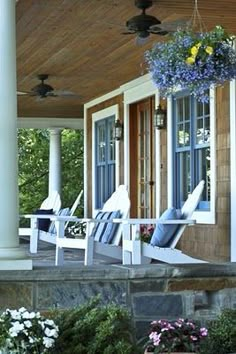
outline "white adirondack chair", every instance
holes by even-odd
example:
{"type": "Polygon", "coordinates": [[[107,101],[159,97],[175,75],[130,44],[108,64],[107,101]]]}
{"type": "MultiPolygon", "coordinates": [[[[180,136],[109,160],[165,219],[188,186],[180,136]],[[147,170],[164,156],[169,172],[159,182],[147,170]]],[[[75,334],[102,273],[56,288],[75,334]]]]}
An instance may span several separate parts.
{"type": "MultiPolygon", "coordinates": [[[[56,215],[59,211],[61,206],[61,201],[59,193],[56,191],[52,191],[49,195],[42,203],[40,207],[40,209],[49,210],[49,209],[53,209],[53,210],[56,215]]],[[[31,234],[31,227],[29,228],[19,228],[18,232],[19,234],[19,236],[30,236],[31,234]]]]}
{"type": "MultiPolygon", "coordinates": [[[[68,248],[73,249],[81,249],[85,251],[84,262],[85,265],[89,265],[93,264],[94,256],[95,253],[116,259],[122,260],[122,248],[120,245],[122,237],[122,224],[118,222],[114,236],[111,241],[111,243],[104,243],[99,241],[101,235],[93,231],[93,229],[96,224],[107,223],[113,223],[114,219],[107,220],[95,219],[72,219],[68,217],[59,217],[53,217],[57,226],[56,254],[55,263],[57,265],[63,265],[64,261],[64,250],[68,248]],[[86,235],[84,239],[75,238],[75,239],[65,237],[64,228],[64,222],[73,221],[77,222],[80,221],[86,223],[86,235]]],[[[102,212],[114,212],[119,210],[121,219],[128,217],[130,206],[130,201],[126,186],[120,185],[103,206],[102,212]]]]}
{"type": "MultiPolygon", "coordinates": [[[[48,232],[43,231],[38,229],[38,220],[47,218],[51,220],[52,216],[53,215],[41,215],[29,214],[24,216],[31,219],[31,226],[30,247],[30,252],[33,253],[37,253],[38,247],[38,242],[39,240],[47,242],[52,244],[56,244],[56,226],[54,222],[55,221],[52,221],[48,232]]],[[[58,211],[57,214],[64,213],[65,211],[67,216],[68,214],[72,217],[80,202],[83,192],[82,190],[77,197],[74,203],[71,208],[72,209],[66,208],[60,210],[62,211],[58,211]]],[[[68,221],[64,226],[66,228],[68,225],[68,221]]],[[[47,205],[47,204],[43,205],[46,209],[47,205]]]]}
{"type": "Polygon", "coordinates": [[[123,264],[137,264],[146,263],[152,259],[172,264],[195,263],[206,263],[205,261],[188,256],[181,251],[175,248],[187,225],[192,225],[196,223],[196,221],[190,219],[199,202],[204,188],[204,181],[200,181],[192,193],[188,197],[181,210],[183,217],[179,220],[169,220],[147,219],[131,219],[123,220],[123,264]],[[168,224],[178,224],[179,226],[170,243],[167,247],[158,247],[139,240],[139,231],[140,225],[151,224],[159,224],[157,223],[168,224]]]}

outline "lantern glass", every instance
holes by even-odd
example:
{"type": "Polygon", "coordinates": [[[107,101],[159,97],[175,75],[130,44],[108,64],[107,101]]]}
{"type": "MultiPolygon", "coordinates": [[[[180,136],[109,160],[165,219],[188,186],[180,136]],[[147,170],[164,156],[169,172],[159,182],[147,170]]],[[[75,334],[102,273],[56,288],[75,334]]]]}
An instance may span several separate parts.
{"type": "Polygon", "coordinates": [[[154,116],[154,126],[158,129],[164,129],[166,126],[166,111],[161,108],[161,106],[160,104],[156,110],[155,109],[154,116]]]}
{"type": "Polygon", "coordinates": [[[120,140],[123,138],[123,126],[121,122],[119,121],[121,120],[116,120],[115,122],[113,135],[115,140],[119,141],[120,140]]]}

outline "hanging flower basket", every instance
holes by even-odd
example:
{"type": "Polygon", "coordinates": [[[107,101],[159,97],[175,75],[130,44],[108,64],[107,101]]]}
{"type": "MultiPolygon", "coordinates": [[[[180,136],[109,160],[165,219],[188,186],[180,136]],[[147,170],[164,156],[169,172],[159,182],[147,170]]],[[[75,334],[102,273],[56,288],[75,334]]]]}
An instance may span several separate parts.
{"type": "Polygon", "coordinates": [[[221,85],[226,81],[236,78],[236,53],[232,46],[234,38],[229,36],[221,26],[216,26],[212,31],[208,32],[194,33],[192,29],[177,30],[169,41],[161,43],[156,43],[153,48],[146,52],[145,56],[149,71],[154,82],[160,91],[161,97],[166,97],[171,94],[175,93],[177,89],[186,89],[201,102],[207,102],[209,98],[207,91],[211,85],[221,85]]]}

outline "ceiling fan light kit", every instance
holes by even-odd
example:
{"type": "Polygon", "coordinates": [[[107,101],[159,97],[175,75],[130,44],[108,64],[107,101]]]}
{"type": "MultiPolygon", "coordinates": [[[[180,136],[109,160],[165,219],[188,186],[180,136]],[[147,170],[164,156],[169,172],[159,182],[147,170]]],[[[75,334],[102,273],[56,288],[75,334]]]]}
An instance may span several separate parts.
{"type": "Polygon", "coordinates": [[[36,95],[42,98],[43,98],[47,97],[50,92],[54,91],[54,88],[50,85],[44,83],[44,81],[48,79],[48,75],[46,74],[39,74],[38,77],[39,80],[41,80],[41,83],[32,88],[31,91],[36,95]]]}
{"type": "Polygon", "coordinates": [[[134,16],[127,21],[126,24],[127,32],[123,33],[124,34],[136,34],[138,38],[144,39],[148,38],[151,34],[161,35],[165,35],[169,33],[167,32],[169,31],[163,30],[162,25],[160,20],[155,17],[151,15],[146,14],[146,9],[150,8],[153,4],[153,1],[149,0],[135,0],[135,5],[137,8],[142,10],[142,13],[138,15],[134,16]]]}

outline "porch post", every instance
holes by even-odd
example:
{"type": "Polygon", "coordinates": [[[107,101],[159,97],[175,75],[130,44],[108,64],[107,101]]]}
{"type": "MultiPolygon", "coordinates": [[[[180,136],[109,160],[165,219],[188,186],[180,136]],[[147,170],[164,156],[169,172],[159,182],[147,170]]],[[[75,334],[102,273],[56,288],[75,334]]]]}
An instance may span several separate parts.
{"type": "Polygon", "coordinates": [[[17,111],[16,88],[16,57],[15,24],[15,0],[0,0],[0,31],[1,35],[0,48],[0,76],[1,80],[0,91],[0,164],[1,168],[0,177],[0,213],[1,217],[0,228],[0,270],[7,270],[32,269],[32,260],[26,257],[25,252],[19,248],[18,223],[18,189],[17,152],[17,111]]]}
{"type": "Polygon", "coordinates": [[[51,129],[50,130],[50,141],[49,162],[49,186],[48,195],[51,192],[56,190],[60,195],[61,191],[61,133],[62,129],[58,128],[53,128],[51,129]]]}

